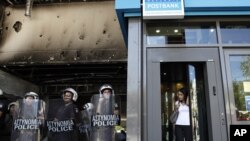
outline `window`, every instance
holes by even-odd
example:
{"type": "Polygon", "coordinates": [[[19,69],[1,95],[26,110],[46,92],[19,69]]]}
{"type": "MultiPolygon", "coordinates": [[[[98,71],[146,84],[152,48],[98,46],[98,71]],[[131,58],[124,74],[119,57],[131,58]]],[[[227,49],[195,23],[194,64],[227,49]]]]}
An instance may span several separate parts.
{"type": "Polygon", "coordinates": [[[221,25],[221,29],[222,43],[227,44],[249,44],[250,42],[249,38],[250,34],[250,22],[222,22],[221,25]]]}
{"type": "Polygon", "coordinates": [[[241,121],[244,120],[250,120],[250,55],[234,55],[230,56],[230,65],[232,77],[232,82],[234,99],[235,103],[236,110],[236,114],[237,120],[241,121]]]}
{"type": "Polygon", "coordinates": [[[215,23],[170,23],[165,22],[161,23],[147,23],[146,28],[147,26],[147,44],[149,45],[153,45],[174,44],[216,44],[217,42],[215,23]]]}

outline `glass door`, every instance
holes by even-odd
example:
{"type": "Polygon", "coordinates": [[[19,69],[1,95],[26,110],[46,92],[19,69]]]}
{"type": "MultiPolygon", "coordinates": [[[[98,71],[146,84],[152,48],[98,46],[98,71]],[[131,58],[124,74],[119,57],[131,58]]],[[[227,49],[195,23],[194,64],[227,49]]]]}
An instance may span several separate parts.
{"type": "Polygon", "coordinates": [[[204,76],[203,71],[204,73],[204,67],[205,63],[196,62],[196,63],[181,62],[161,63],[161,98],[162,130],[162,141],[170,141],[174,140],[175,136],[175,125],[169,121],[169,117],[174,109],[174,105],[177,100],[177,91],[182,88],[188,89],[189,96],[188,100],[190,112],[190,124],[192,131],[192,141],[208,141],[207,123],[206,102],[205,97],[204,76]]]}
{"type": "Polygon", "coordinates": [[[177,93],[180,88],[185,88],[188,92],[188,106],[189,112],[188,116],[189,126],[191,126],[191,141],[227,141],[227,136],[224,110],[224,103],[222,93],[222,86],[221,82],[218,52],[217,48],[208,48],[204,49],[198,48],[167,48],[163,49],[157,48],[147,49],[147,89],[145,105],[147,105],[144,110],[146,111],[146,121],[145,125],[146,129],[145,134],[145,138],[148,141],[156,140],[161,141],[174,141],[175,137],[175,130],[177,126],[173,124],[169,121],[169,116],[174,109],[174,105],[176,105],[177,97],[177,93]]]}
{"type": "Polygon", "coordinates": [[[226,66],[227,74],[228,82],[227,80],[228,85],[229,97],[229,109],[230,107],[229,119],[231,119],[231,123],[230,121],[229,124],[250,124],[250,50],[237,50],[239,51],[231,50],[226,50],[225,53],[226,66]]]}

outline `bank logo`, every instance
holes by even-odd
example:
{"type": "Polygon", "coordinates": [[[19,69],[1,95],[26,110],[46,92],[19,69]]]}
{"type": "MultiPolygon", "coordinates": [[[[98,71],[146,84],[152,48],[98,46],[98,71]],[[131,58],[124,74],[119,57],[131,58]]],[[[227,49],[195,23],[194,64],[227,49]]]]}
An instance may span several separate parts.
{"type": "Polygon", "coordinates": [[[184,17],[184,1],[182,0],[143,0],[143,18],[146,19],[179,19],[184,17]]]}
{"type": "Polygon", "coordinates": [[[239,141],[239,139],[242,141],[248,141],[250,137],[250,125],[230,125],[230,141],[239,141]]]}

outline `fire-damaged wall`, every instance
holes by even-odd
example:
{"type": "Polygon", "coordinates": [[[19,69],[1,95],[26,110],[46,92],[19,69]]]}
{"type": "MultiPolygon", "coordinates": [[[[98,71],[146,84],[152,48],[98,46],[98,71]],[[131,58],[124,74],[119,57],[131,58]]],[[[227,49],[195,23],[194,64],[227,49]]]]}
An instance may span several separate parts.
{"type": "Polygon", "coordinates": [[[33,5],[31,17],[24,15],[25,11],[25,5],[15,6],[7,6],[4,11],[4,15],[2,35],[0,46],[0,64],[7,64],[44,63],[50,63],[93,62],[126,61],[127,53],[114,8],[114,1],[107,1],[105,2],[70,3],[64,4],[33,5]]]}

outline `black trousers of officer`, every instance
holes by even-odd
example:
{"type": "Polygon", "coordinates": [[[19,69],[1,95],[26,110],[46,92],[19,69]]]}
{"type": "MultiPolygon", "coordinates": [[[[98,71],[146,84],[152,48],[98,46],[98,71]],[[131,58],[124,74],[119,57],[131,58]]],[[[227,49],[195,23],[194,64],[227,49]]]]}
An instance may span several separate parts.
{"type": "Polygon", "coordinates": [[[175,125],[175,135],[176,141],[192,141],[192,130],[191,126],[179,125],[175,125]]]}

